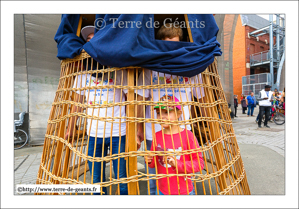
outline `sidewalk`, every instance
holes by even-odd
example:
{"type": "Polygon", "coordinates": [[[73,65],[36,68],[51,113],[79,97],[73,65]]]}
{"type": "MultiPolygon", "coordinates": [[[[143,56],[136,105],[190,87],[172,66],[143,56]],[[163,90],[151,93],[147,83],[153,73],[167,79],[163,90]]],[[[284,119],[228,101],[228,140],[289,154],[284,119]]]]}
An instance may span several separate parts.
{"type": "MultiPolygon", "coordinates": [[[[252,195],[271,195],[278,194],[283,195],[285,186],[285,164],[284,135],[285,125],[277,125],[274,123],[269,123],[270,129],[264,128],[259,129],[255,119],[258,112],[258,105],[254,112],[255,117],[247,117],[247,115],[243,114],[241,109],[238,109],[237,118],[233,119],[233,123],[234,129],[241,152],[242,159],[244,164],[250,189],[252,195]]],[[[14,151],[15,155],[14,166],[15,170],[14,175],[15,180],[14,185],[19,184],[35,184],[41,158],[43,147],[27,147],[14,151]]],[[[144,169],[143,160],[141,157],[138,161],[138,170],[144,169]]]]}
{"type": "MultiPolygon", "coordinates": [[[[259,110],[257,105],[254,111],[254,117],[248,116],[247,118],[247,114],[242,114],[241,107],[237,111],[237,116],[239,117],[233,119],[233,123],[235,134],[237,138],[239,144],[253,144],[262,145],[269,148],[283,156],[284,156],[284,140],[285,134],[284,132],[285,128],[285,124],[281,125],[277,125],[273,122],[269,122],[270,130],[269,128],[258,128],[258,124],[255,121],[257,115],[259,110]]],[[[263,123],[262,126],[263,127],[263,123]]]]}
{"type": "Polygon", "coordinates": [[[233,125],[235,133],[241,153],[242,160],[243,160],[251,193],[253,195],[284,195],[285,193],[285,125],[277,125],[274,123],[269,122],[270,129],[268,128],[258,128],[258,125],[255,120],[259,110],[258,105],[253,112],[254,117],[247,117],[247,114],[242,114],[241,107],[237,111],[237,118],[233,119],[233,125]]]}

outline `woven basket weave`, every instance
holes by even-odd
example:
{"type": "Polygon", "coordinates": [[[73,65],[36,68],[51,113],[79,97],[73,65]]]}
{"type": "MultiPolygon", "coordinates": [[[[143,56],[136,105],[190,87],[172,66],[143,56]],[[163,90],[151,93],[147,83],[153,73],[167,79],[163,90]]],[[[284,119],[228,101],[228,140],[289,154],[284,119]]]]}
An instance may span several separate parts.
{"type": "Polygon", "coordinates": [[[137,80],[144,77],[145,69],[138,67],[116,68],[106,67],[102,68],[98,66],[91,71],[87,66],[96,66],[95,62],[85,51],[73,59],[67,59],[61,62],[61,73],[58,87],[49,117],[47,131],[45,135],[44,147],[40,166],[37,178],[37,184],[96,184],[107,188],[107,194],[119,194],[119,183],[128,183],[128,194],[149,194],[149,180],[154,180],[176,176],[184,176],[190,178],[194,185],[195,194],[200,195],[219,194],[231,194],[235,195],[250,194],[247,178],[229,113],[228,106],[220,80],[215,60],[201,75],[201,82],[195,83],[177,81],[173,75],[170,80],[164,79],[163,83],[147,85],[137,80]],[[151,123],[154,130],[154,124],[164,124],[185,126],[190,125],[191,131],[198,141],[199,146],[195,149],[171,152],[167,151],[150,151],[150,148],[145,146],[144,150],[137,150],[137,124],[141,124],[144,128],[144,123],[151,123]],[[137,112],[138,108],[144,109],[149,106],[153,108],[157,103],[153,99],[139,98],[134,92],[148,90],[159,90],[166,88],[178,89],[199,88],[201,92],[197,92],[198,95],[204,95],[199,102],[193,94],[190,101],[181,101],[177,104],[188,108],[190,117],[177,121],[159,120],[152,117],[146,118],[137,112]],[[87,119],[120,125],[122,123],[126,123],[126,152],[111,154],[111,146],[108,154],[104,157],[96,157],[88,152],[90,129],[87,124],[87,119]],[[144,156],[172,156],[193,153],[201,153],[204,160],[204,169],[194,173],[158,174],[152,174],[148,173],[147,165],[144,161],[144,156]],[[79,102],[76,91],[101,91],[105,90],[113,92],[118,89],[125,90],[129,93],[121,95],[120,102],[115,102],[99,104],[95,103],[79,102]],[[88,76],[95,75],[99,80],[108,74],[123,76],[126,70],[128,85],[108,85],[100,85],[87,87],[73,88],[77,76],[85,74],[88,76]],[[126,110],[125,117],[106,114],[105,117],[87,114],[87,108],[94,109],[100,108],[107,112],[107,108],[112,108],[125,106],[126,110]],[[88,162],[106,162],[106,181],[94,183],[93,178],[94,167],[89,169],[88,162]],[[127,178],[119,178],[113,172],[112,160],[122,158],[126,159],[127,178]],[[66,133],[71,123],[71,119],[77,121],[72,129],[73,135],[66,137],[66,133]]]}

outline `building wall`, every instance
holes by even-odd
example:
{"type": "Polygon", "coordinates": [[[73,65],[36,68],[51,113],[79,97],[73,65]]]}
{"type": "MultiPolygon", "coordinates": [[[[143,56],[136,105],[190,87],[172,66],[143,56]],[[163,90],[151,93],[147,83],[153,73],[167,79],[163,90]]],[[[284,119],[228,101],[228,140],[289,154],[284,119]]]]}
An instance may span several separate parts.
{"type": "MultiPolygon", "coordinates": [[[[234,39],[233,52],[233,88],[234,94],[238,95],[239,98],[242,93],[242,77],[253,74],[265,73],[269,73],[270,71],[269,67],[262,66],[258,67],[250,68],[250,55],[260,52],[269,50],[269,33],[258,37],[258,39],[254,37],[248,37],[249,33],[254,31],[258,29],[256,29],[246,25],[242,27],[242,23],[240,15],[239,15],[235,31],[234,39]]],[[[275,36],[274,38],[274,44],[275,42],[275,36]]]]}
{"type": "Polygon", "coordinates": [[[218,57],[217,58],[218,71],[220,78],[221,84],[222,86],[228,103],[233,104],[233,63],[232,52],[234,33],[238,16],[239,15],[233,14],[217,14],[215,15],[214,15],[219,31],[217,35],[217,40],[221,44],[222,56],[218,57]]]}
{"type": "Polygon", "coordinates": [[[246,59],[245,46],[245,27],[242,26],[240,15],[238,15],[237,25],[236,25],[234,37],[233,50],[233,90],[234,94],[238,95],[238,99],[242,93],[242,76],[246,76],[246,62],[245,57],[246,59]]]}
{"type": "MultiPolygon", "coordinates": [[[[246,53],[246,63],[250,63],[250,55],[260,52],[269,50],[269,34],[266,34],[258,37],[258,39],[255,37],[248,37],[248,33],[255,31],[256,29],[249,26],[245,26],[245,35],[246,53]],[[267,43],[266,45],[266,41],[267,39],[267,43]]],[[[246,75],[250,75],[250,68],[247,68],[246,71],[246,75]]]]}

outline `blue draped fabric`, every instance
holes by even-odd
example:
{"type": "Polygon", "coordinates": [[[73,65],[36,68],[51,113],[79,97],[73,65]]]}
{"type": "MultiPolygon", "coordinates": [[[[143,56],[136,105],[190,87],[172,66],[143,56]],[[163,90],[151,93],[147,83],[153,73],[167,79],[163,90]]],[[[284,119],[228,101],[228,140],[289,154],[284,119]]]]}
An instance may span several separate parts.
{"type": "Polygon", "coordinates": [[[57,43],[58,52],[57,57],[60,59],[70,58],[74,58],[76,55],[80,54],[84,44],[85,44],[85,41],[76,35],[77,30],[80,16],[80,14],[74,15],[76,14],[70,15],[72,14],[63,14],[61,18],[61,22],[59,26],[55,36],[54,39],[57,43]]]}
{"type": "Polygon", "coordinates": [[[96,15],[95,27],[99,27],[95,31],[95,35],[86,45],[81,38],[75,36],[79,19],[79,15],[63,15],[60,25],[56,34],[55,39],[58,45],[58,59],[72,58],[78,54],[83,49],[98,62],[104,65],[116,67],[139,66],[160,72],[190,77],[198,74],[204,71],[214,60],[214,56],[219,56],[222,54],[219,42],[215,39],[219,30],[213,15],[196,15],[194,14],[188,15],[188,19],[193,25],[191,25],[191,31],[193,39],[193,43],[189,42],[176,42],[164,41],[155,39],[155,31],[153,25],[154,15],[150,14],[140,15],[112,15],[96,15]],[[122,23],[131,22],[127,28],[122,23]],[[105,24],[101,24],[100,19],[104,20],[105,24]],[[140,21],[139,25],[135,24],[140,21]]]}

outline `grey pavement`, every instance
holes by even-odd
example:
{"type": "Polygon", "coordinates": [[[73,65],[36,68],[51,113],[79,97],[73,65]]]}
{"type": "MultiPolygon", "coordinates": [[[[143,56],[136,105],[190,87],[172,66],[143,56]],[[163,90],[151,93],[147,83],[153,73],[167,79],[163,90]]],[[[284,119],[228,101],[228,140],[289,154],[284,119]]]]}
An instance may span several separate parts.
{"type": "Polygon", "coordinates": [[[33,147],[29,148],[25,147],[25,148],[19,150],[15,150],[14,169],[14,185],[21,184],[35,184],[38,171],[41,159],[42,151],[42,147],[33,147]]]}
{"type": "MultiPolygon", "coordinates": [[[[251,193],[253,195],[281,195],[285,194],[285,150],[284,125],[277,125],[274,123],[269,123],[270,128],[264,128],[258,129],[255,120],[258,110],[258,105],[254,112],[255,117],[244,115],[239,107],[237,114],[238,117],[232,120],[235,133],[241,153],[242,160],[243,160],[251,193]]],[[[14,185],[19,184],[35,184],[41,158],[43,147],[25,147],[19,150],[15,150],[14,169],[14,185]]],[[[138,158],[138,170],[144,171],[143,158],[138,158]]],[[[106,169],[106,176],[108,176],[109,169],[106,169]]],[[[142,190],[140,194],[144,194],[147,192],[142,190]]],[[[140,187],[147,187],[141,183],[140,187]]],[[[113,195],[116,188],[114,188],[112,193],[113,195]]],[[[87,176],[87,181],[91,177],[87,176]]]]}
{"type": "MultiPolygon", "coordinates": [[[[281,125],[277,125],[272,122],[268,122],[269,128],[258,128],[258,124],[255,121],[257,115],[259,110],[257,105],[253,113],[254,117],[248,116],[247,118],[247,114],[242,114],[241,107],[237,112],[238,117],[233,119],[233,125],[238,144],[251,144],[262,145],[269,148],[283,156],[284,156],[285,152],[285,124],[281,125]]],[[[262,126],[263,127],[263,123],[262,126]]]]}
{"type": "Polygon", "coordinates": [[[239,117],[233,119],[233,126],[240,150],[242,159],[246,170],[247,178],[252,195],[284,195],[285,193],[285,125],[277,125],[274,123],[269,122],[270,129],[268,128],[258,128],[258,125],[255,121],[259,110],[258,105],[253,112],[254,117],[247,117],[247,114],[242,114],[241,107],[237,111],[237,116],[239,117]]]}

